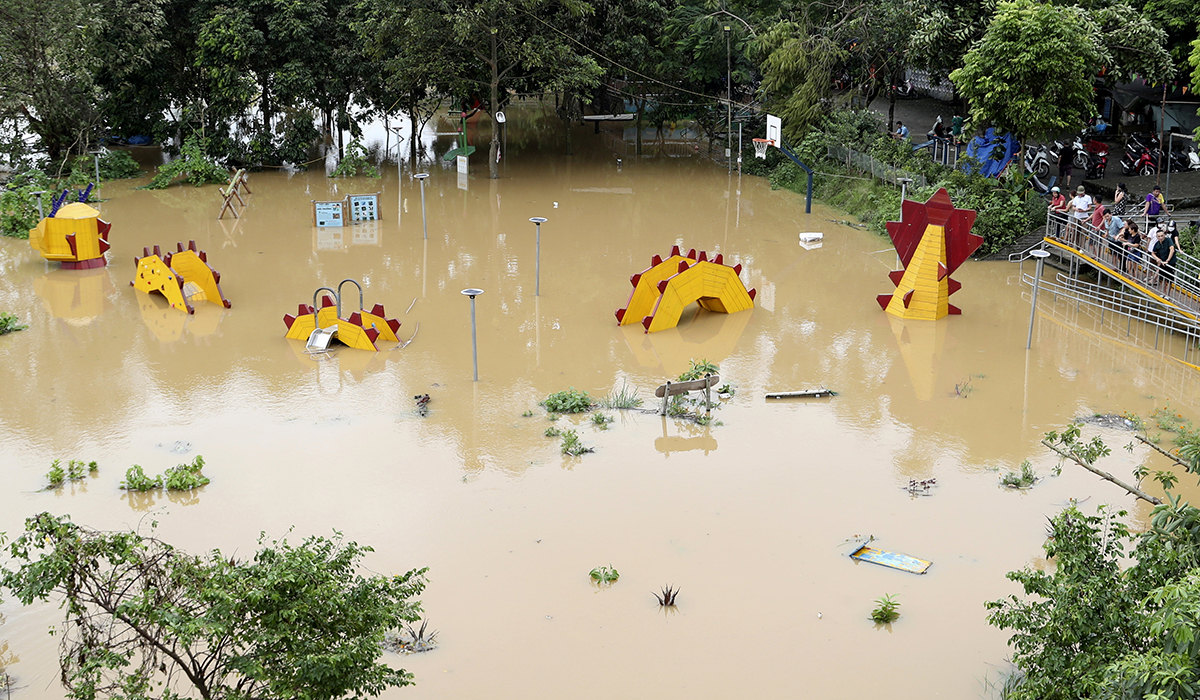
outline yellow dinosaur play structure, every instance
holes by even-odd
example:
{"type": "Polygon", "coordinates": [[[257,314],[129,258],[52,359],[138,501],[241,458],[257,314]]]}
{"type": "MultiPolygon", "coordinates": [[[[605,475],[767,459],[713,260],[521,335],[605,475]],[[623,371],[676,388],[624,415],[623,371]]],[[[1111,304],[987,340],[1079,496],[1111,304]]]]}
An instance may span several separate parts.
{"type": "Polygon", "coordinates": [[[677,244],[666,259],[655,254],[650,267],[630,278],[633,288],[626,306],[615,313],[619,325],[642,324],[648,333],[677,326],[684,309],[694,301],[707,310],[720,313],[735,313],[753,308],[756,289],[747,290],[740,278],[741,264],[731,267],[723,264],[723,256],[719,253],[710,261],[706,252],[692,249],[684,256],[677,244]]]}
{"type": "Polygon", "coordinates": [[[203,251],[198,251],[194,239],[185,249],[182,243],[177,244],[177,252],[163,255],[158,245],[154,246],[153,251],[145,247],[141,258],[135,256],[136,276],[129,284],[143,293],[160,293],[166,298],[171,307],[190,314],[195,312],[191,301],[206,300],[230,308],[232,303],[225,299],[220,287],[220,273],[210,268],[207,263],[207,254],[203,251]]]}
{"type": "Polygon", "coordinates": [[[402,324],[398,320],[386,318],[384,306],[378,303],[368,312],[363,305],[363,290],[357,281],[348,279],[338,284],[338,292],[325,286],[315,291],[313,305],[300,304],[296,315],[286,314],[283,319],[288,329],[285,338],[311,341],[315,331],[320,329],[347,346],[359,349],[377,351],[376,341],[380,339],[387,341],[400,342],[396,334],[402,324]],[[360,295],[359,309],[345,318],[341,318],[341,286],[348,282],[353,283],[358,287],[360,295]],[[324,290],[332,293],[321,296],[321,309],[315,309],[318,294],[324,290]]]}
{"type": "Polygon", "coordinates": [[[42,219],[29,233],[30,245],[49,261],[60,261],[62,269],[91,269],[106,266],[104,254],[109,248],[107,238],[111,225],[99,218],[99,212],[85,203],[76,202],[58,207],[52,211],[51,216],[42,219]]]}
{"type": "Polygon", "coordinates": [[[897,289],[895,293],[878,295],[877,301],[887,313],[898,318],[920,320],[936,320],[962,311],[948,302],[949,296],[961,288],[961,284],[949,276],[983,243],[983,238],[970,232],[976,217],[976,211],[954,208],[946,189],[942,187],[924,204],[909,200],[902,201],[902,222],[888,222],[886,227],[904,267],[888,274],[897,289]]]}

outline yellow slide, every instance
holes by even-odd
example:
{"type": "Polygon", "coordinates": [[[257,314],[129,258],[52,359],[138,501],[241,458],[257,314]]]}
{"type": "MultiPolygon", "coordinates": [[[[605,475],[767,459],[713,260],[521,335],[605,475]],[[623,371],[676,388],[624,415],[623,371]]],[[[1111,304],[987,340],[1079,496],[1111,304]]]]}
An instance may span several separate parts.
{"type": "Polygon", "coordinates": [[[748,291],[740,278],[741,266],[731,267],[723,264],[723,256],[718,254],[710,262],[706,252],[693,249],[683,256],[678,245],[674,246],[670,255],[666,260],[654,255],[651,267],[630,278],[634,288],[626,307],[615,312],[620,326],[640,322],[649,333],[677,326],[684,309],[693,302],[710,311],[721,313],[735,313],[752,308],[756,291],[752,289],[748,291]]]}
{"type": "Polygon", "coordinates": [[[159,246],[154,246],[153,253],[146,247],[141,258],[135,257],[136,271],[135,279],[129,283],[134,288],[147,294],[156,292],[162,294],[173,308],[190,313],[195,313],[191,301],[206,300],[231,308],[231,302],[225,299],[219,285],[220,273],[210,268],[207,263],[207,254],[203,251],[197,251],[195,241],[190,241],[186,249],[179,242],[176,253],[163,255],[159,246]]]}

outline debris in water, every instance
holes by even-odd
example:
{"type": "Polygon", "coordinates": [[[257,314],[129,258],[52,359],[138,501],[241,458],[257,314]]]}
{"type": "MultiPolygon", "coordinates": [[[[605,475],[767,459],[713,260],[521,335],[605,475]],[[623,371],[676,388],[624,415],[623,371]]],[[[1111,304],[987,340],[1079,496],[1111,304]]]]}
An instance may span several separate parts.
{"type": "Polygon", "coordinates": [[[913,495],[929,496],[933,494],[929,492],[932,487],[937,485],[936,477],[932,477],[928,479],[920,480],[910,479],[908,485],[902,488],[913,495]]]}
{"type": "Polygon", "coordinates": [[[829,397],[836,396],[837,392],[823,388],[788,391],[770,392],[766,394],[766,399],[822,397],[829,397]]]}
{"type": "Polygon", "coordinates": [[[932,562],[901,554],[881,550],[866,546],[862,546],[850,554],[851,558],[860,561],[864,561],[917,574],[924,574],[932,563],[932,562]]]}
{"type": "Polygon", "coordinates": [[[679,588],[673,590],[671,585],[667,585],[662,590],[661,594],[656,593],[654,594],[660,606],[665,607],[674,607],[679,588]]]}
{"type": "Polygon", "coordinates": [[[419,629],[415,629],[409,624],[404,625],[403,629],[385,632],[383,647],[387,650],[397,653],[410,654],[429,651],[437,647],[436,637],[438,633],[435,629],[426,636],[426,631],[428,620],[423,620],[419,629]]]}
{"type": "Polygon", "coordinates": [[[1137,423],[1133,420],[1127,417],[1116,414],[1095,414],[1087,417],[1078,417],[1073,420],[1077,423],[1084,423],[1094,425],[1105,428],[1134,431],[1138,429],[1137,423]]]}
{"type": "Polygon", "coordinates": [[[420,416],[428,416],[428,405],[431,400],[430,396],[427,392],[426,394],[414,396],[417,411],[420,416]]]}

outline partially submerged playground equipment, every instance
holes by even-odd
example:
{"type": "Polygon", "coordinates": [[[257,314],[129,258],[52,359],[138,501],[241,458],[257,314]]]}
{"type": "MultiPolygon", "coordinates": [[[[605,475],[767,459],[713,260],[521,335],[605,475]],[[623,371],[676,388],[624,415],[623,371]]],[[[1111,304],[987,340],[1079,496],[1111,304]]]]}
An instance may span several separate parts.
{"type": "Polygon", "coordinates": [[[706,252],[692,249],[684,256],[677,244],[666,259],[656,254],[652,259],[650,267],[630,278],[633,288],[626,306],[614,312],[619,325],[642,324],[648,333],[676,327],[685,307],[694,302],[706,310],[729,314],[751,309],[757,291],[753,289],[747,290],[740,277],[741,265],[731,267],[723,264],[723,256],[719,253],[710,261],[706,252]]]}
{"type": "Polygon", "coordinates": [[[901,222],[887,222],[887,230],[903,265],[903,269],[892,271],[888,276],[897,287],[895,294],[878,294],[877,301],[886,312],[901,319],[936,320],[951,314],[960,314],[961,310],[948,302],[948,297],[961,288],[961,284],[949,277],[983,242],[983,238],[970,232],[977,215],[974,210],[955,209],[946,190],[942,187],[924,204],[909,200],[902,201],[901,222]]]}
{"type": "Polygon", "coordinates": [[[756,157],[765,160],[769,147],[776,147],[789,159],[806,172],[807,179],[806,194],[806,204],[805,213],[811,213],[813,190],[813,170],[804,163],[790,150],[786,146],[783,139],[781,118],[777,116],[768,114],[766,122],[766,138],[756,138],[752,139],[756,157]]]}
{"type": "Polygon", "coordinates": [[[375,341],[380,340],[400,342],[396,334],[402,324],[397,319],[387,319],[383,304],[376,304],[370,312],[364,309],[363,287],[355,280],[346,279],[339,283],[336,291],[328,287],[320,287],[314,292],[312,305],[299,304],[297,315],[286,314],[282,319],[287,327],[286,338],[306,341],[306,350],[320,352],[328,350],[331,343],[335,339],[348,346],[362,350],[378,351],[375,341]],[[359,288],[359,308],[347,317],[343,317],[341,288],[348,282],[359,288]],[[316,307],[320,296],[320,308],[316,307]],[[322,291],[330,293],[321,296],[322,291]]]}
{"type": "Polygon", "coordinates": [[[129,285],[146,294],[158,293],[165,297],[172,308],[194,314],[193,302],[206,300],[231,309],[231,302],[224,297],[219,284],[221,274],[208,266],[206,253],[198,250],[193,239],[185,249],[182,243],[177,243],[177,252],[163,255],[159,246],[153,246],[153,252],[148,248],[144,248],[142,257],[135,257],[136,275],[129,285]]]}
{"type": "Polygon", "coordinates": [[[62,268],[71,270],[99,268],[108,264],[103,254],[110,248],[107,239],[111,225],[99,218],[99,212],[85,203],[94,187],[90,184],[87,189],[79,192],[77,202],[65,204],[71,192],[65,189],[62,194],[54,199],[50,215],[40,221],[29,233],[30,245],[47,260],[60,262],[62,268]]]}

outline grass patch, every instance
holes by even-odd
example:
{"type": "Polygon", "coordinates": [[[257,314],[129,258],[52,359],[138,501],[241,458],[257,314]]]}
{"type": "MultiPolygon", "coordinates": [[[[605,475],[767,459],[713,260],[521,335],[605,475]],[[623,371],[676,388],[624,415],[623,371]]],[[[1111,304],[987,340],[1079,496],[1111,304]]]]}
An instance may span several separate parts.
{"type": "Polygon", "coordinates": [[[613,391],[598,401],[599,405],[604,408],[610,410],[616,410],[631,409],[639,407],[643,404],[642,399],[637,396],[635,391],[628,388],[628,386],[623,384],[621,390],[617,391],[613,391]]]}

